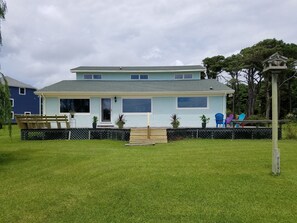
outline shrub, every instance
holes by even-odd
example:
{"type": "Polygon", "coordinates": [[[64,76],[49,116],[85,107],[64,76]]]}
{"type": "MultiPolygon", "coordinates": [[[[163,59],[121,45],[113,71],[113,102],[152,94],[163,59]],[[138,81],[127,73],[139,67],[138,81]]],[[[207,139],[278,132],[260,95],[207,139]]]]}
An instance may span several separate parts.
{"type": "Polygon", "coordinates": [[[179,118],[180,120],[180,118],[176,116],[178,115],[174,114],[171,116],[171,124],[173,128],[178,128],[180,124],[179,118]]]}
{"type": "Polygon", "coordinates": [[[289,122],[285,125],[284,126],[284,138],[287,139],[297,139],[297,124],[291,121],[289,122]]]}

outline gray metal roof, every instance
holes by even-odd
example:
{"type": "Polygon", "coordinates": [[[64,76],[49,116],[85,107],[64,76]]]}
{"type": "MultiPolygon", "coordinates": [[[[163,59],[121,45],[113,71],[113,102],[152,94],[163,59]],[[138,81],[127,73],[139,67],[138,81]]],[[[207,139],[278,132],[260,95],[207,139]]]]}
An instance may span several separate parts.
{"type": "Polygon", "coordinates": [[[203,66],[199,65],[188,65],[186,66],[81,66],[71,69],[71,72],[84,72],[88,71],[99,72],[131,72],[135,71],[140,72],[153,72],[160,71],[158,72],[175,71],[187,71],[187,70],[191,71],[195,70],[200,71],[204,71],[205,69],[203,66]]]}
{"type": "Polygon", "coordinates": [[[36,92],[36,94],[53,93],[86,93],[110,93],[115,94],[119,92],[122,93],[153,93],[160,92],[158,93],[175,92],[198,92],[208,92],[233,93],[233,90],[225,85],[215,80],[208,79],[206,80],[158,80],[156,81],[152,80],[138,81],[140,80],[118,81],[108,81],[102,80],[98,81],[94,80],[65,80],[46,87],[41,89],[36,92]]]}
{"type": "MultiPolygon", "coordinates": [[[[7,79],[8,85],[8,86],[13,87],[28,88],[33,89],[37,89],[32,86],[24,83],[8,76],[5,76],[6,81],[7,79]]],[[[3,83],[4,83],[2,76],[1,78],[0,76],[0,82],[3,83]]]]}

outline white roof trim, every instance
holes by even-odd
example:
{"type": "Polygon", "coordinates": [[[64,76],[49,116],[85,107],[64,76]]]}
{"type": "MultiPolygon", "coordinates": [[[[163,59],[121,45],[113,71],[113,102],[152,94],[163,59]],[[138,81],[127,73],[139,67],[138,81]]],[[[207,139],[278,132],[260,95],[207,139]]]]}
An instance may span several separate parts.
{"type": "Polygon", "coordinates": [[[195,91],[191,91],[175,92],[177,91],[171,92],[65,92],[61,91],[57,92],[43,92],[39,91],[35,92],[36,95],[49,96],[54,96],[58,97],[63,96],[111,96],[161,96],[159,97],[168,96],[220,96],[228,94],[233,94],[235,90],[230,90],[228,91],[198,91],[200,92],[195,91]]]}
{"type": "Polygon", "coordinates": [[[100,70],[96,69],[92,70],[88,70],[72,69],[70,70],[72,74],[73,73],[96,73],[94,72],[101,73],[166,73],[171,72],[175,73],[180,72],[190,72],[201,71],[205,71],[205,68],[201,69],[194,69],[176,70],[100,70]]]}

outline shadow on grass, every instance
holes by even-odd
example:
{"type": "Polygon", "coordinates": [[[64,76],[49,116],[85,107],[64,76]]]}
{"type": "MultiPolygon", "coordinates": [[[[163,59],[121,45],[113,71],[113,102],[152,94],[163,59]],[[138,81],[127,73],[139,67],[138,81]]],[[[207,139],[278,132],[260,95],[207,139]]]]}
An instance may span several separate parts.
{"type": "Polygon", "coordinates": [[[0,155],[0,165],[6,165],[16,161],[18,162],[27,161],[29,160],[29,156],[22,154],[24,153],[20,154],[20,152],[16,151],[14,152],[1,152],[0,155]]]}

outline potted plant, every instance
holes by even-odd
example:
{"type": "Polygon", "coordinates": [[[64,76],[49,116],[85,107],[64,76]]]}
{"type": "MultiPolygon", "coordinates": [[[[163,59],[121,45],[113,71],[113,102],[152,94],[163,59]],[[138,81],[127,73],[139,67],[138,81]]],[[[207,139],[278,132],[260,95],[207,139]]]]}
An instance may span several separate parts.
{"type": "Polygon", "coordinates": [[[204,115],[203,115],[201,116],[200,117],[200,118],[202,122],[202,128],[206,128],[206,124],[209,122],[210,118],[208,118],[204,115]]]}
{"type": "Polygon", "coordinates": [[[95,129],[97,125],[98,119],[98,117],[97,116],[93,116],[92,128],[93,127],[95,129]]]}
{"type": "Polygon", "coordinates": [[[70,110],[69,113],[70,113],[70,117],[73,118],[74,118],[75,112],[74,110],[70,110]]]}
{"type": "Polygon", "coordinates": [[[124,115],[122,114],[121,113],[118,117],[117,122],[116,120],[116,124],[120,130],[121,129],[122,129],[124,125],[126,122],[124,118],[124,115]]]}
{"type": "Polygon", "coordinates": [[[173,114],[171,117],[171,124],[173,128],[178,128],[180,124],[180,120],[179,122],[180,117],[179,119],[176,114],[173,114]]]}

